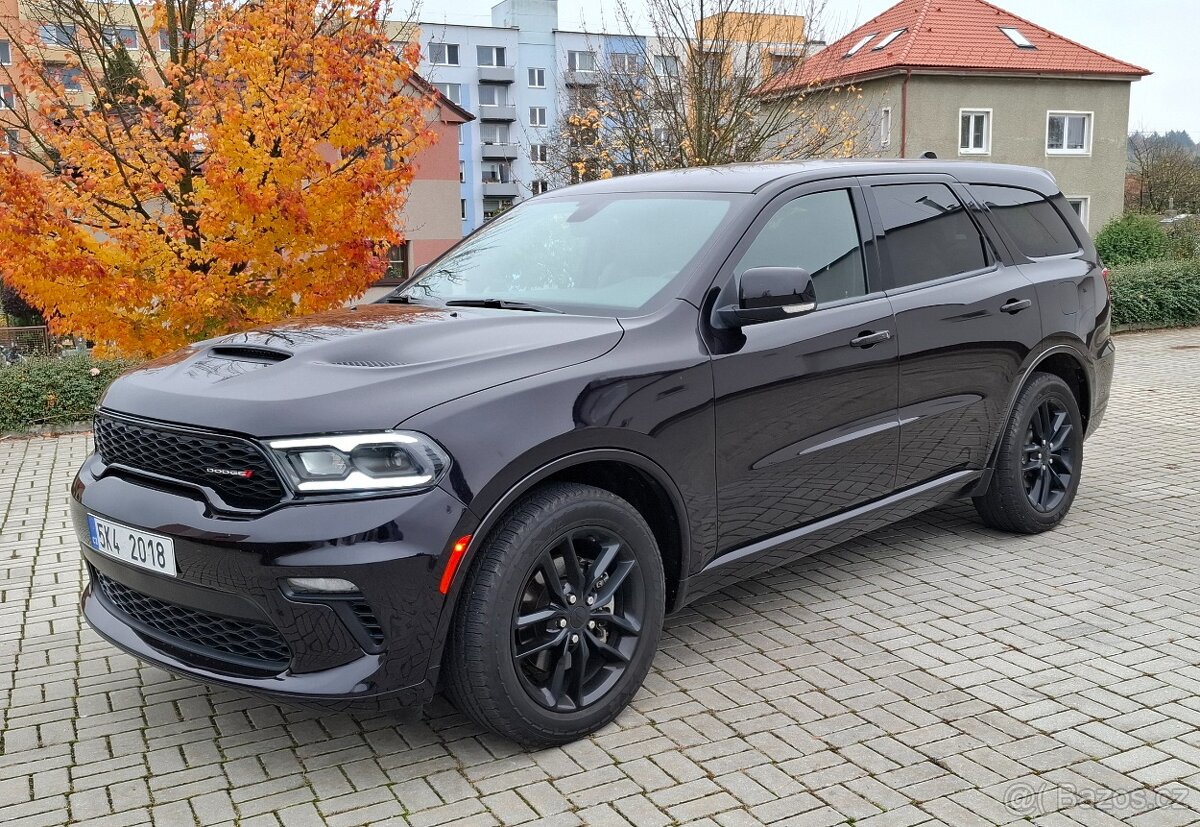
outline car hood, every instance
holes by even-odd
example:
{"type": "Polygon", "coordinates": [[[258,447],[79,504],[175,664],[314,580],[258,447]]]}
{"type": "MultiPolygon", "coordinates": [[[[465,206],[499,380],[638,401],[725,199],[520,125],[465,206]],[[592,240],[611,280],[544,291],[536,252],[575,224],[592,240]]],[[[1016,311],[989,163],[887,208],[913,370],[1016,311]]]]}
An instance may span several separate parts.
{"type": "Polygon", "coordinates": [[[594,359],[612,349],[621,338],[623,330],[615,318],[476,308],[442,308],[413,305],[366,305],[353,309],[322,314],[198,343],[142,366],[114,382],[100,403],[104,409],[153,419],[260,436],[274,436],[390,428],[427,408],[483,389],[594,359]]]}

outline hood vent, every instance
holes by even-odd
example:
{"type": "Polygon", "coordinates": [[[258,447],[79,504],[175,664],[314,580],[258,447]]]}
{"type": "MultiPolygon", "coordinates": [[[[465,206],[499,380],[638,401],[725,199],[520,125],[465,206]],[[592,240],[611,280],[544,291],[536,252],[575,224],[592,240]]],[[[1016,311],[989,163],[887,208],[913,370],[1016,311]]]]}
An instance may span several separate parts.
{"type": "Polygon", "coordinates": [[[366,368],[378,369],[404,367],[404,363],[380,360],[341,360],[329,362],[328,364],[343,367],[366,368]]]}
{"type": "Polygon", "coordinates": [[[217,346],[210,350],[211,355],[223,358],[240,361],[250,361],[264,363],[278,363],[290,358],[291,354],[285,351],[269,348],[250,346],[217,346]]]}

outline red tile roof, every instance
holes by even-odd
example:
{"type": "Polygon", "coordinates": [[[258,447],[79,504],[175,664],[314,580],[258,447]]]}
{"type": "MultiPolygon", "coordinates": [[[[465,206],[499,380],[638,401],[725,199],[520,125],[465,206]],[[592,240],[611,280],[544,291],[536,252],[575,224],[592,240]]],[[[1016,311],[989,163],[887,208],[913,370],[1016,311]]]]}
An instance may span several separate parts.
{"type": "Polygon", "coordinates": [[[903,0],[816,54],[797,71],[773,81],[765,91],[777,91],[858,79],[904,69],[1043,74],[1143,76],[1149,74],[1146,69],[1115,59],[1070,40],[982,0],[903,0]],[[1036,48],[1020,48],[999,29],[1008,26],[1019,30],[1036,48]],[[875,35],[854,56],[844,57],[848,51],[867,35],[875,35]],[[880,50],[873,49],[890,33],[900,29],[906,30],[880,50]]]}

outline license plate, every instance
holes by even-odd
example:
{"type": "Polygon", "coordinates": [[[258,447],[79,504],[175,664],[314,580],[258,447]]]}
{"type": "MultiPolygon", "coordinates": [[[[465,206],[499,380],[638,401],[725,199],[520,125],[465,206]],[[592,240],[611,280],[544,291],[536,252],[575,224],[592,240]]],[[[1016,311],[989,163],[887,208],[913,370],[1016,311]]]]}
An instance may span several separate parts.
{"type": "Polygon", "coordinates": [[[143,531],[88,515],[87,520],[92,547],[100,553],[129,564],[173,577],[177,575],[172,538],[143,531]]]}

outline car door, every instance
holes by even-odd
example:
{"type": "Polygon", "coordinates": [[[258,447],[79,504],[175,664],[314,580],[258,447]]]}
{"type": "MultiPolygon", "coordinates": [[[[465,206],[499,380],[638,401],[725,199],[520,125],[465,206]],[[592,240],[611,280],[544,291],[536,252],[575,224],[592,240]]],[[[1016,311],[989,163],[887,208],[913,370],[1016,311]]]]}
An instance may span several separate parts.
{"type": "Polygon", "coordinates": [[[899,353],[899,457],[896,485],[901,488],[957,471],[982,468],[1006,414],[1009,393],[1026,357],[1042,336],[1036,290],[1016,266],[1005,265],[974,212],[968,193],[947,176],[888,176],[867,187],[873,217],[881,234],[880,253],[887,289],[895,314],[899,353]]]}
{"type": "Polygon", "coordinates": [[[897,443],[897,354],[892,311],[878,281],[878,268],[873,251],[863,252],[871,239],[862,195],[853,178],[807,185],[776,198],[762,213],[730,257],[717,282],[736,294],[736,278],[749,267],[780,266],[807,268],[817,293],[817,309],[803,316],[744,327],[731,343],[714,355],[719,554],[889,493],[893,489],[897,443]]]}

